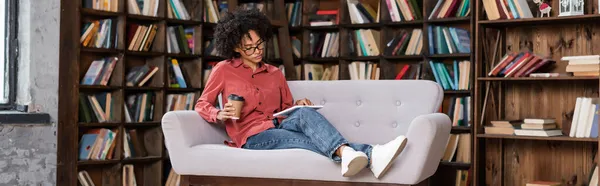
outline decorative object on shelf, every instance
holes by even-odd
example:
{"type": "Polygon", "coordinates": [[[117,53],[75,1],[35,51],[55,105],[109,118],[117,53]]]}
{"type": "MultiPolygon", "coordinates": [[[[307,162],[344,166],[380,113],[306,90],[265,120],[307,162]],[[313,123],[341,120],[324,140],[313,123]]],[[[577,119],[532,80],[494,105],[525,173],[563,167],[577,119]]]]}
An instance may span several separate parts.
{"type": "MultiPolygon", "coordinates": [[[[546,14],[546,17],[550,17],[550,14],[552,7],[551,7],[546,3],[542,1],[544,0],[533,0],[533,2],[537,4],[539,9],[538,17],[544,17],[544,14],[546,14]]],[[[572,1],[570,0],[561,0],[561,6],[564,1],[572,1]]],[[[579,0],[574,0],[577,1],[579,0]]]]}
{"type": "Polygon", "coordinates": [[[562,16],[566,16],[583,15],[584,7],[584,1],[582,0],[560,0],[559,17],[562,16]]]}

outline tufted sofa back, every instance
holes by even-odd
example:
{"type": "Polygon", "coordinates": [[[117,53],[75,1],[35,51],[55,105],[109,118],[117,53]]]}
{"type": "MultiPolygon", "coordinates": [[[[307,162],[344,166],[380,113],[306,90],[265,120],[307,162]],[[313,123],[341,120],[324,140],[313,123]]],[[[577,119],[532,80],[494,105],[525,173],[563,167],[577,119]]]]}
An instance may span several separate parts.
{"type": "Polygon", "coordinates": [[[352,81],[348,80],[341,81],[287,81],[294,99],[309,98],[315,105],[319,104],[325,107],[319,110],[340,132],[347,139],[352,142],[372,144],[387,142],[400,134],[407,134],[410,122],[417,116],[436,112],[443,100],[443,91],[437,83],[427,80],[379,80],[375,81],[367,80],[352,81]]]}

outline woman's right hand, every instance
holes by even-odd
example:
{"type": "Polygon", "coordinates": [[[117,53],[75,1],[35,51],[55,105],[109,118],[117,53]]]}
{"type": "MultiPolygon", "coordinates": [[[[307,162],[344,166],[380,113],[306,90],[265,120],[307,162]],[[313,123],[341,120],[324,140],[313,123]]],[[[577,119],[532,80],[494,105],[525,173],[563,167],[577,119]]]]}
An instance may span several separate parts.
{"type": "Polygon", "coordinates": [[[217,119],[223,121],[228,120],[226,119],[231,119],[235,114],[235,108],[234,108],[232,103],[226,103],[224,106],[224,108],[218,112],[217,119]]]}

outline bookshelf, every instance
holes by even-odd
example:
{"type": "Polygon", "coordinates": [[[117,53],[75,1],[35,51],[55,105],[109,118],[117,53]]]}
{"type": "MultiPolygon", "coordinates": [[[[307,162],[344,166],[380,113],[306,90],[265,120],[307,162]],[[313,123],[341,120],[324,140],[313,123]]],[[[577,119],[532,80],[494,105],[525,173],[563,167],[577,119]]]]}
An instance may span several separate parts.
{"type": "Polygon", "coordinates": [[[474,113],[474,158],[472,184],[477,185],[524,185],[529,182],[538,181],[546,181],[559,182],[563,185],[586,185],[590,182],[596,163],[595,157],[598,152],[598,138],[588,137],[571,137],[570,134],[577,97],[598,98],[599,80],[598,76],[529,77],[530,76],[506,77],[489,76],[490,71],[499,64],[506,53],[528,51],[556,62],[544,69],[540,68],[535,72],[565,73],[568,62],[560,59],[565,56],[598,55],[600,51],[593,44],[598,40],[598,36],[589,34],[598,32],[598,27],[594,25],[600,17],[597,7],[597,1],[585,0],[584,15],[572,16],[559,16],[559,1],[546,1],[552,8],[550,16],[541,18],[536,15],[538,8],[534,3],[525,1],[533,15],[532,17],[520,15],[526,18],[510,19],[505,18],[493,19],[497,6],[486,6],[487,0],[478,0],[475,5],[476,9],[475,64],[474,113]],[[554,118],[557,126],[564,135],[549,137],[492,134],[486,132],[485,127],[491,125],[491,121],[506,120],[521,120],[527,118],[554,118]]]}
{"type": "MultiPolygon", "coordinates": [[[[75,112],[59,112],[58,141],[58,182],[62,185],[78,185],[78,171],[86,170],[96,185],[121,185],[124,175],[133,174],[138,184],[149,185],[162,185],[167,181],[170,169],[169,156],[165,149],[160,126],[160,117],[172,107],[189,108],[185,106],[170,104],[173,99],[196,100],[202,92],[205,79],[210,72],[210,66],[223,59],[215,54],[210,43],[215,20],[202,17],[211,13],[204,0],[181,0],[191,19],[179,19],[174,17],[168,0],[157,0],[156,16],[148,16],[129,13],[128,0],[117,0],[118,4],[115,12],[84,8],[83,1],[69,1],[63,0],[60,7],[74,7],[64,9],[61,14],[61,33],[59,110],[74,110],[75,112]],[[116,133],[112,159],[102,160],[79,160],[79,144],[84,134],[104,128],[111,129],[116,133]],[[111,43],[118,46],[103,48],[81,46],[80,41],[86,20],[114,19],[114,38],[111,43]],[[80,93],[92,94],[111,93],[111,119],[105,122],[80,120],[80,93]],[[111,77],[104,85],[82,85],[81,81],[95,60],[109,57],[117,57],[111,77]],[[135,73],[142,65],[149,65],[147,71],[156,70],[150,79],[132,82],[127,75],[135,73]],[[132,115],[125,111],[135,107],[138,99],[154,105],[142,116],[132,115]],[[143,38],[138,44],[134,42],[137,29],[147,25],[150,31],[145,35],[156,35],[145,47],[143,38]],[[177,42],[178,33],[193,33],[186,41],[195,43],[186,53],[186,47],[177,42]],[[125,147],[123,130],[135,132],[138,140],[129,147],[125,147]],[[125,157],[138,146],[143,148],[144,156],[125,157]],[[179,73],[185,76],[186,88],[172,76],[179,73]],[[190,97],[183,95],[177,97],[172,94],[196,93],[190,97]],[[174,71],[175,59],[182,72],[174,71]],[[174,83],[181,87],[173,87],[174,83]]],[[[232,10],[253,3],[262,2],[263,10],[271,19],[278,42],[270,42],[267,46],[265,61],[284,69],[287,80],[306,80],[307,69],[305,65],[314,64],[337,68],[336,72],[332,72],[332,80],[350,80],[353,76],[349,66],[355,62],[370,62],[379,68],[379,76],[371,75],[376,79],[396,79],[403,70],[405,74],[397,79],[427,79],[439,82],[434,76],[429,61],[443,64],[451,76],[454,61],[475,61],[471,52],[435,52],[430,50],[429,37],[439,41],[446,48],[451,47],[440,40],[453,40],[451,35],[444,36],[441,28],[439,39],[428,32],[430,26],[436,27],[459,28],[466,31],[470,39],[468,50],[474,51],[474,19],[471,12],[465,16],[452,15],[429,19],[430,15],[435,14],[438,1],[431,0],[407,2],[411,5],[397,5],[398,17],[392,17],[393,7],[388,7],[387,0],[373,0],[359,1],[369,4],[377,13],[372,23],[357,23],[348,5],[352,0],[261,0],[226,0],[228,9],[232,10]],[[335,24],[319,26],[310,25],[315,13],[333,15],[335,24]],[[312,41],[319,33],[321,37],[330,37],[332,50],[324,50],[312,41]],[[291,24],[285,14],[291,15],[284,3],[295,3],[297,6],[291,24]],[[371,44],[379,52],[360,48],[359,37],[366,40],[362,45],[371,44]],[[396,49],[386,53],[386,44],[396,38],[396,49]],[[297,55],[291,46],[297,44],[297,55]],[[401,43],[401,36],[407,39],[401,43]],[[411,16],[416,19],[408,21],[411,16]]],[[[452,114],[454,98],[473,97],[474,65],[463,67],[471,74],[459,79],[470,84],[463,88],[445,87],[445,97],[440,112],[452,114]]],[[[437,173],[429,180],[429,184],[434,185],[456,179],[457,170],[471,170],[470,162],[456,162],[451,160],[441,162],[437,173]]],[[[472,121],[467,121],[452,128],[452,134],[473,134],[472,121]]],[[[456,6],[472,9],[474,2],[456,6]]],[[[465,118],[472,115],[471,110],[465,109],[465,118]]],[[[464,107],[471,107],[472,103],[465,101],[464,107]]],[[[473,135],[466,140],[472,144],[473,135]]],[[[468,155],[473,153],[470,146],[468,155]]]]}
{"type": "MultiPolygon", "coordinates": [[[[92,5],[90,0],[71,1],[63,0],[60,7],[65,7],[61,13],[60,74],[59,109],[64,111],[59,113],[57,185],[82,185],[78,179],[79,174],[84,170],[95,185],[122,185],[125,178],[134,175],[137,185],[164,185],[168,180],[170,169],[169,157],[165,147],[160,123],[162,115],[171,110],[193,109],[195,101],[200,96],[210,65],[224,59],[215,55],[208,44],[212,39],[212,31],[216,24],[214,15],[219,13],[221,4],[212,4],[212,10],[206,0],[148,0],[142,1],[154,6],[140,7],[136,10],[131,9],[130,0],[110,0],[108,5],[92,5]],[[79,151],[82,144],[88,144],[90,157],[81,157],[87,150],[79,151]],[[94,145],[97,139],[106,139],[103,145],[94,145]],[[184,83],[177,81],[178,73],[183,76],[184,83]],[[184,5],[186,13],[177,8],[184,5]],[[87,26],[96,21],[97,27],[87,26]],[[101,34],[92,36],[96,30],[101,34]],[[176,8],[172,8],[170,3],[174,3],[176,8]],[[88,73],[95,76],[85,77],[88,73]]],[[[289,38],[288,27],[281,18],[283,2],[270,0],[256,1],[264,6],[263,12],[269,16],[279,41],[277,45],[279,49],[291,48],[290,43],[282,38],[289,38]]],[[[281,49],[276,56],[272,47],[264,51],[268,63],[281,67],[294,74],[291,51],[281,49]]],[[[230,10],[243,5],[247,1],[226,0],[226,6],[230,10]]]]}

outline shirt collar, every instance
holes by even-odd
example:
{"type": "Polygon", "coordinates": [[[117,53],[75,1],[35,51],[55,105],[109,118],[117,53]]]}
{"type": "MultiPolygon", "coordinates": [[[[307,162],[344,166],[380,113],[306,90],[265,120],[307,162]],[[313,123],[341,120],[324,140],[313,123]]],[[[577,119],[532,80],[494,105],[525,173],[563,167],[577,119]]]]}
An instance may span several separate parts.
{"type": "MultiPolygon", "coordinates": [[[[241,66],[249,68],[250,67],[245,66],[241,60],[241,58],[234,58],[230,61],[232,62],[231,65],[236,68],[240,67],[241,66]]],[[[268,73],[268,69],[265,63],[261,61],[258,65],[256,72],[267,71],[268,73]]]]}

